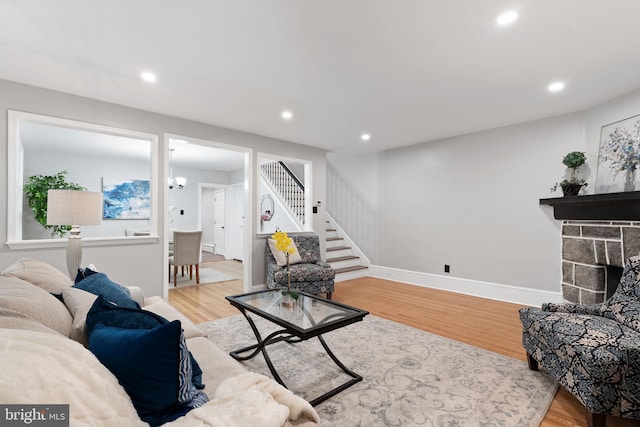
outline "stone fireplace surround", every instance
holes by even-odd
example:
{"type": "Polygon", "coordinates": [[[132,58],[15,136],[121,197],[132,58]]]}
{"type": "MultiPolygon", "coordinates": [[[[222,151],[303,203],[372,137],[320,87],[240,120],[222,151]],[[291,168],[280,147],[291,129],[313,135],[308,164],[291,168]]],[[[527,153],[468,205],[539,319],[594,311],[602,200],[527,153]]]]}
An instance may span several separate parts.
{"type": "Polygon", "coordinates": [[[586,304],[599,303],[604,301],[613,294],[621,276],[623,266],[629,257],[640,254],[640,191],[596,194],[568,197],[540,199],[540,205],[553,206],[554,218],[563,221],[561,229],[562,249],[562,291],[564,299],[569,302],[586,304]]]}
{"type": "Polygon", "coordinates": [[[562,291],[564,299],[569,302],[585,304],[601,303],[613,293],[621,272],[608,267],[622,268],[627,258],[640,254],[640,221],[601,221],[579,220],[564,220],[562,224],[562,291]],[[607,281],[611,275],[615,276],[614,280],[607,281]]]}

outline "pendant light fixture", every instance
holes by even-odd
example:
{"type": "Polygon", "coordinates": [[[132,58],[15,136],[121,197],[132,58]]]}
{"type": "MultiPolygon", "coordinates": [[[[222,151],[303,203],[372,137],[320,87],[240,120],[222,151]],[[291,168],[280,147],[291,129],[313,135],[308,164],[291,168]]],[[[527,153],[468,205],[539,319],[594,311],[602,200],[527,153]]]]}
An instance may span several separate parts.
{"type": "Polygon", "coordinates": [[[173,148],[169,148],[169,176],[168,181],[169,189],[173,189],[177,185],[178,189],[183,189],[186,184],[186,178],[182,177],[173,177],[173,152],[176,150],[173,148]]]}

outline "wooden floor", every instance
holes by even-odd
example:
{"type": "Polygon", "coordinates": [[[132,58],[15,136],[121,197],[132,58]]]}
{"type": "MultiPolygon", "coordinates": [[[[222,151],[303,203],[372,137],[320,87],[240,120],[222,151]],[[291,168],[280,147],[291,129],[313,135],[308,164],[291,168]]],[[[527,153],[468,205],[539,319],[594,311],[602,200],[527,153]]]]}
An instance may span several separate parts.
{"type": "MultiPolygon", "coordinates": [[[[227,317],[238,314],[238,310],[232,307],[223,297],[230,295],[243,293],[243,279],[228,281],[176,289],[169,285],[169,302],[177,309],[196,323],[227,317]]],[[[228,260],[218,260],[201,263],[200,268],[210,267],[232,277],[243,277],[243,265],[240,261],[228,260]]]]}
{"type": "MultiPolygon", "coordinates": [[[[367,277],[338,283],[332,298],[336,301],[368,310],[372,314],[495,352],[506,356],[525,361],[526,357],[521,344],[521,326],[518,316],[518,309],[524,306],[474,297],[367,277]]],[[[169,302],[196,323],[239,314],[223,297],[227,295],[242,293],[242,283],[225,282],[169,291],[169,302]]],[[[561,386],[541,426],[548,427],[585,426],[584,407],[561,386]]],[[[611,427],[621,427],[640,426],[640,422],[608,417],[606,426],[611,427]]]]}

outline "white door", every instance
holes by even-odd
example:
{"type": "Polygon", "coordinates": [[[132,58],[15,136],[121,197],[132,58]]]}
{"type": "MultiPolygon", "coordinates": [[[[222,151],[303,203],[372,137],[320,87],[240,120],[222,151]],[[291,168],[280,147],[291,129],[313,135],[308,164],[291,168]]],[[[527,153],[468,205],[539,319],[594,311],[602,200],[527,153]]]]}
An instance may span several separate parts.
{"type": "Polygon", "coordinates": [[[231,258],[243,261],[244,218],[244,189],[242,184],[237,186],[233,186],[229,191],[230,214],[230,220],[228,221],[229,233],[229,258],[231,258]]]}
{"type": "Polygon", "coordinates": [[[225,243],[226,233],[225,227],[226,217],[226,209],[225,190],[216,190],[214,193],[214,232],[215,254],[226,255],[226,247],[225,243]]]}
{"type": "Polygon", "coordinates": [[[207,250],[207,248],[213,248],[215,242],[214,213],[215,206],[214,205],[214,189],[205,187],[202,188],[201,201],[201,215],[202,221],[201,226],[203,234],[202,235],[202,240],[203,250],[207,250]]]}

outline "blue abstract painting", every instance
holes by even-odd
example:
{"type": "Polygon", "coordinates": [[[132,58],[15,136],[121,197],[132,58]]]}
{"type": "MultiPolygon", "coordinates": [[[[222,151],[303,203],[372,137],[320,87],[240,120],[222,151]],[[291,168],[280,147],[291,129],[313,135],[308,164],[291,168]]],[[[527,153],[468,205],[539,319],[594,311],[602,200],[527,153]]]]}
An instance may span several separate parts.
{"type": "Polygon", "coordinates": [[[103,195],[104,199],[103,210],[103,219],[150,219],[150,184],[149,180],[124,179],[110,178],[103,178],[103,195]]]}

